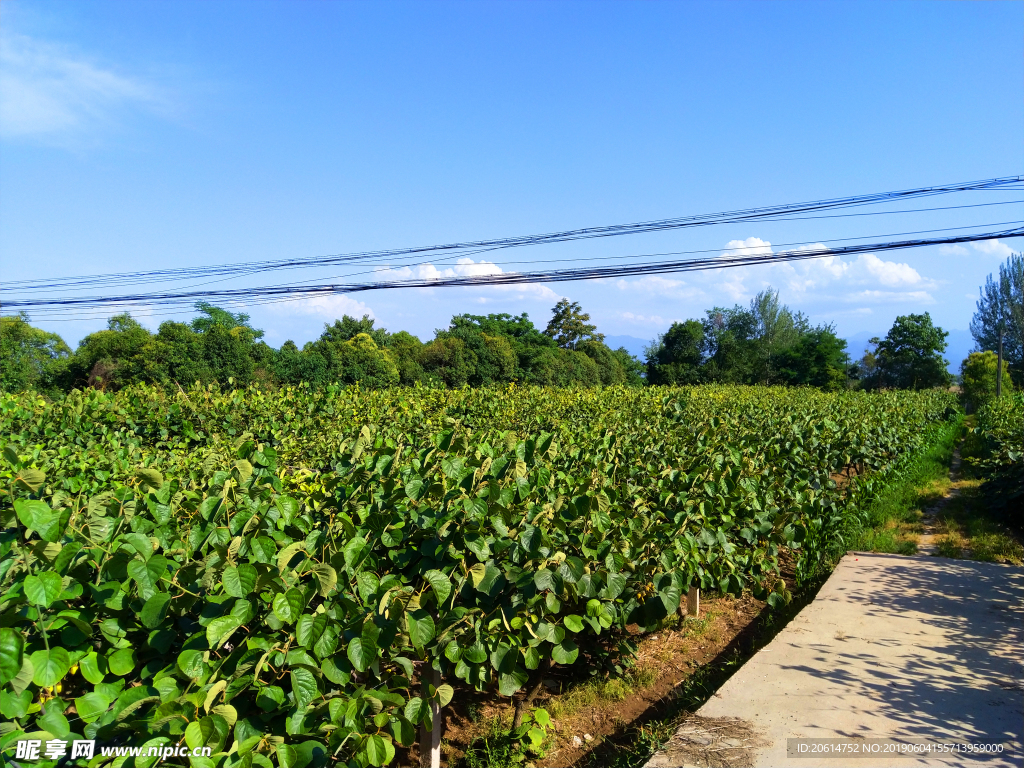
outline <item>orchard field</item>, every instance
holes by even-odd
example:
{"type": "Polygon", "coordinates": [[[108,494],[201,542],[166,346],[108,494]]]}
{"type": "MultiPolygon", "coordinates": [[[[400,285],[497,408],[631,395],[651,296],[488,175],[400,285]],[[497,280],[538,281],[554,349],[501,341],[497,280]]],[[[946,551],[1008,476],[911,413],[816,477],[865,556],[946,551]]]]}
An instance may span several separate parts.
{"type": "MultiPolygon", "coordinates": [[[[779,575],[781,558],[794,560],[797,583],[826,570],[858,529],[866,501],[958,411],[956,396],[943,392],[847,392],[728,386],[577,389],[401,389],[163,390],[138,385],[112,394],[87,389],[52,401],[31,393],[0,395],[0,745],[7,757],[18,739],[94,739],[103,744],[211,746],[213,757],[190,758],[196,766],[385,765],[420,738],[416,730],[465,686],[521,702],[523,740],[543,740],[547,718],[526,708],[529,693],[551,664],[615,670],[631,652],[629,625],[651,631],[676,610],[689,587],[734,594],[747,590],[774,606],[790,596],[779,575]]],[[[986,422],[1012,455],[1016,422],[994,410],[986,422]]],[[[156,757],[125,762],[147,768],[156,757]]]]}

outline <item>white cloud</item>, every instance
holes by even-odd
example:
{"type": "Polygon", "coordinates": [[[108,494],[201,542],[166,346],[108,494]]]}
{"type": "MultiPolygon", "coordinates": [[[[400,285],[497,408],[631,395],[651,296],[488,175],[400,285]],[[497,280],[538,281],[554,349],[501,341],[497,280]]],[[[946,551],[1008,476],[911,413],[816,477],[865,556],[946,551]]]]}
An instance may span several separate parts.
{"type": "Polygon", "coordinates": [[[1005,258],[1013,253],[1012,249],[1006,244],[996,239],[977,241],[969,244],[969,248],[959,244],[947,245],[939,247],[939,252],[945,255],[953,255],[964,256],[969,255],[972,251],[982,253],[988,255],[993,255],[1005,258]]]}
{"type": "MultiPolygon", "coordinates": [[[[892,300],[916,299],[927,302],[934,301],[928,292],[938,287],[936,281],[926,278],[907,263],[886,260],[867,252],[848,261],[839,256],[829,256],[692,273],[689,277],[688,295],[723,294],[731,301],[741,303],[749,299],[758,291],[770,286],[782,290],[790,301],[804,301],[809,300],[846,302],[860,290],[871,292],[869,301],[882,301],[881,295],[890,296],[892,300]]],[[[770,254],[774,252],[771,242],[757,237],[728,241],[720,258],[757,254],[770,254]]],[[[659,276],[660,283],[651,282],[645,287],[663,296],[678,296],[683,282],[659,276]]],[[[815,251],[828,250],[823,242],[801,245],[797,251],[815,251]]],[[[629,283],[619,280],[619,287],[633,286],[641,288],[640,280],[629,283]]]]}
{"type": "Polygon", "coordinates": [[[116,110],[128,106],[140,107],[150,110],[163,110],[168,105],[154,86],[139,79],[117,73],[63,47],[22,35],[8,33],[0,36],[0,135],[9,137],[54,136],[76,131],[100,123],[110,122],[116,110]]]}
{"type": "Polygon", "coordinates": [[[762,255],[769,255],[773,253],[770,242],[756,237],[750,237],[743,240],[731,240],[726,245],[726,251],[721,254],[722,257],[762,255]]]}
{"type": "Polygon", "coordinates": [[[294,301],[276,302],[268,305],[272,310],[284,314],[293,314],[312,315],[330,320],[339,319],[345,314],[358,319],[365,315],[375,319],[374,311],[364,303],[343,294],[324,294],[294,301]]]}
{"type": "Polygon", "coordinates": [[[651,275],[628,280],[622,279],[616,280],[616,286],[619,290],[638,292],[656,296],[678,299],[689,299],[704,295],[701,289],[693,287],[687,287],[687,283],[683,280],[665,277],[660,275],[651,275]]]}
{"type": "Polygon", "coordinates": [[[979,241],[971,243],[973,249],[982,253],[999,256],[1005,258],[1012,254],[1011,248],[997,239],[979,241]]]}
{"type": "MultiPolygon", "coordinates": [[[[458,259],[455,265],[439,269],[432,264],[422,264],[415,267],[382,267],[375,270],[375,277],[381,281],[406,280],[412,279],[430,280],[466,276],[479,276],[507,274],[501,267],[494,263],[485,261],[476,262],[466,256],[458,259]]],[[[516,298],[549,301],[557,301],[561,296],[543,284],[507,284],[509,285],[471,286],[476,291],[496,292],[503,294],[514,294],[516,298]]],[[[485,304],[489,299],[480,296],[477,301],[485,304]]],[[[434,292],[433,288],[418,289],[425,292],[434,292]]]]}
{"type": "Polygon", "coordinates": [[[909,302],[934,303],[934,299],[927,291],[885,291],[868,289],[847,294],[839,298],[843,301],[853,303],[872,302],[876,303],[889,302],[909,302]]]}
{"type": "Polygon", "coordinates": [[[628,322],[634,324],[647,326],[664,327],[670,325],[673,321],[662,317],[658,315],[649,315],[637,314],[627,311],[621,311],[617,313],[619,317],[628,322]]]}

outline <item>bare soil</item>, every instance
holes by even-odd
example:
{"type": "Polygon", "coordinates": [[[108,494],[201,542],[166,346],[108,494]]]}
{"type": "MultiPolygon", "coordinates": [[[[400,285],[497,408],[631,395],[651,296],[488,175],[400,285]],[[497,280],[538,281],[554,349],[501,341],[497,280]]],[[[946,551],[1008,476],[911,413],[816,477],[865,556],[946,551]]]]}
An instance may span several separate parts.
{"type": "MultiPolygon", "coordinates": [[[[600,744],[658,708],[658,704],[670,698],[682,683],[702,667],[720,659],[728,658],[740,651],[746,635],[753,632],[755,621],[765,608],[765,604],[746,594],[739,598],[727,596],[702,599],[700,616],[696,619],[689,617],[675,626],[656,631],[640,638],[635,667],[620,685],[602,685],[602,681],[580,681],[569,678],[569,670],[556,667],[548,675],[545,686],[533,705],[556,713],[550,733],[552,738],[546,757],[533,763],[539,768],[561,768],[574,765],[600,744]],[[590,692],[586,695],[579,694],[589,684],[590,692]]],[[[513,708],[510,700],[497,700],[492,696],[460,690],[447,710],[443,748],[447,764],[456,764],[472,741],[485,735],[495,717],[511,723],[513,708]]],[[[630,627],[638,638],[638,629],[630,627]]]]}

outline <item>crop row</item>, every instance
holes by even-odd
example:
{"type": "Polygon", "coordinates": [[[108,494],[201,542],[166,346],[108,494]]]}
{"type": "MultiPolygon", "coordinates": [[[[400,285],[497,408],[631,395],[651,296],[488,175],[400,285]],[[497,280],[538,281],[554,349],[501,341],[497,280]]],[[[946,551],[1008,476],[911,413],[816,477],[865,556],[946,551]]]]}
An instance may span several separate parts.
{"type": "Polygon", "coordinates": [[[215,754],[193,765],[300,767],[336,759],[351,765],[387,765],[462,685],[510,696],[529,690],[551,664],[613,668],[628,649],[626,626],[655,627],[677,608],[689,585],[728,593],[748,589],[774,604],[788,595],[778,576],[781,552],[795,551],[800,574],[811,573],[838,548],[858,509],[858,480],[838,487],[831,477],[854,466],[869,476],[921,448],[928,425],[949,415],[955,401],[939,393],[828,394],[773,388],[666,389],[436,391],[227,393],[198,389],[171,395],[142,388],[112,395],[75,393],[55,404],[28,395],[0,397],[4,457],[0,467],[0,715],[0,750],[23,738],[94,739],[104,743],[209,745],[215,754]]]}

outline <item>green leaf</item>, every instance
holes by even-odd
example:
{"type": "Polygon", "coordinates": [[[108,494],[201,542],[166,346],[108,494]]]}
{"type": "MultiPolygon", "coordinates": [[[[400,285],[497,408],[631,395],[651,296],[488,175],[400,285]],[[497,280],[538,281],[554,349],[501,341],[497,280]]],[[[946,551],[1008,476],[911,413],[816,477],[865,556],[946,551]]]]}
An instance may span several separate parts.
{"type": "Polygon", "coordinates": [[[182,672],[188,677],[194,679],[198,679],[203,673],[205,666],[203,659],[203,652],[195,649],[189,649],[181,652],[177,659],[177,665],[182,672]]]}
{"type": "Polygon", "coordinates": [[[14,504],[18,518],[22,524],[36,532],[43,541],[55,542],[59,540],[63,531],[59,514],[51,509],[45,502],[36,500],[15,499],[14,504]]]}
{"type": "Polygon", "coordinates": [[[146,561],[135,559],[131,560],[127,566],[128,575],[137,583],[140,596],[146,601],[156,593],[161,578],[167,574],[167,560],[161,556],[155,556],[146,561]]]}
{"type": "Polygon", "coordinates": [[[170,595],[163,592],[157,592],[145,602],[139,615],[141,623],[147,628],[154,629],[158,627],[165,619],[170,602],[170,595]]]}
{"type": "Polygon", "coordinates": [[[0,686],[5,685],[16,677],[21,669],[23,663],[24,639],[21,633],[8,627],[0,628],[0,686]]]}
{"type": "Polygon", "coordinates": [[[437,687],[436,692],[441,707],[447,706],[453,697],[454,693],[452,686],[445,684],[437,687]]]}
{"type": "Polygon", "coordinates": [[[277,565],[279,572],[283,574],[289,567],[290,563],[297,553],[303,550],[305,546],[304,542],[296,542],[282,549],[277,558],[277,565]]]}
{"type": "Polygon", "coordinates": [[[292,746],[285,744],[279,744],[276,748],[276,752],[280,768],[298,768],[298,760],[296,750],[292,746]]]}
{"type": "Polygon", "coordinates": [[[375,574],[368,572],[359,572],[356,576],[356,583],[358,592],[363,601],[369,601],[376,593],[380,584],[380,579],[375,574]]]}
{"type": "Polygon", "coordinates": [[[20,695],[32,682],[34,675],[34,669],[31,657],[27,655],[23,657],[22,667],[16,676],[11,680],[9,684],[14,693],[20,695]]]}
{"type": "Polygon", "coordinates": [[[297,708],[303,709],[311,702],[320,695],[315,676],[308,669],[302,668],[293,668],[290,673],[291,679],[292,689],[297,708]]]}
{"type": "Polygon", "coordinates": [[[26,597],[31,603],[45,607],[49,607],[57,598],[62,590],[62,579],[58,574],[51,571],[44,571],[36,575],[30,575],[25,578],[23,589],[26,597]]]}
{"type": "Polygon", "coordinates": [[[286,525],[290,525],[295,516],[299,513],[300,506],[298,501],[290,497],[284,496],[279,496],[274,499],[275,506],[281,514],[286,525]]]}
{"type": "Polygon", "coordinates": [[[218,650],[241,625],[242,621],[238,617],[229,615],[217,618],[210,622],[207,626],[206,632],[208,644],[212,650],[218,650]]]}
{"type": "Polygon", "coordinates": [[[551,657],[553,661],[559,664],[571,664],[575,662],[578,656],[579,652],[578,646],[571,640],[566,638],[552,648],[551,653],[551,657]]]}
{"type": "Polygon", "coordinates": [[[520,668],[516,668],[510,673],[503,673],[498,675],[499,693],[503,696],[512,696],[528,682],[529,677],[527,672],[520,668]]]}
{"type": "Polygon", "coordinates": [[[511,673],[515,668],[518,655],[518,652],[513,650],[507,643],[499,643],[495,649],[491,652],[490,657],[491,664],[494,669],[500,673],[511,673]]]}
{"type": "Polygon", "coordinates": [[[122,677],[127,675],[134,671],[136,664],[135,654],[133,649],[130,648],[117,651],[106,658],[110,672],[115,676],[122,677]]]}
{"type": "Polygon", "coordinates": [[[108,670],[107,662],[105,657],[101,657],[95,652],[91,652],[79,660],[80,668],[83,676],[86,680],[94,685],[102,683],[108,670]]]}
{"type": "Polygon", "coordinates": [[[386,765],[389,761],[387,746],[388,742],[379,735],[375,734],[368,736],[364,747],[367,761],[373,766],[379,767],[386,765]]]}
{"type": "Polygon", "coordinates": [[[582,631],[584,627],[582,618],[575,614],[570,614],[564,617],[563,623],[566,629],[573,633],[578,633],[582,631]]]}
{"type": "Polygon", "coordinates": [[[328,624],[328,619],[326,615],[322,614],[313,615],[305,615],[301,616],[296,625],[296,640],[300,646],[310,648],[314,646],[323,634],[328,624]]]}
{"type": "Polygon", "coordinates": [[[465,660],[471,663],[478,664],[483,663],[487,658],[487,649],[479,640],[466,648],[464,652],[464,656],[465,660]]]}
{"type": "Polygon", "coordinates": [[[136,477],[140,480],[140,484],[144,487],[151,490],[159,490],[163,483],[163,475],[157,470],[150,468],[140,468],[136,470],[136,477]]]}
{"type": "Polygon", "coordinates": [[[360,561],[363,551],[366,549],[367,543],[365,539],[359,537],[355,537],[347,542],[343,551],[346,568],[353,570],[360,561]]]}
{"type": "Polygon", "coordinates": [[[439,570],[429,570],[424,574],[424,578],[431,587],[437,600],[438,605],[442,604],[447,600],[451,593],[452,587],[449,577],[439,570]]]}
{"type": "Polygon", "coordinates": [[[247,598],[255,589],[258,578],[258,574],[255,567],[248,563],[244,563],[237,566],[230,566],[224,569],[222,580],[222,584],[226,593],[237,598],[247,598]]]}
{"type": "Polygon", "coordinates": [[[419,500],[427,487],[422,478],[417,475],[412,475],[406,483],[404,488],[407,496],[415,500],[419,500]]]}
{"type": "Polygon", "coordinates": [[[38,469],[19,469],[17,477],[18,485],[29,490],[36,494],[46,481],[46,473],[38,469]]]}
{"type": "Polygon", "coordinates": [[[209,713],[219,695],[226,689],[228,681],[223,679],[221,679],[211,686],[206,693],[203,706],[205,711],[209,713]]]}
{"type": "Polygon", "coordinates": [[[48,650],[40,650],[32,654],[31,661],[34,670],[32,682],[41,687],[52,687],[63,679],[71,667],[71,661],[68,652],[62,648],[55,647],[48,650]]]}
{"type": "Polygon", "coordinates": [[[44,706],[45,712],[36,719],[36,726],[42,730],[47,732],[58,739],[66,739],[70,732],[70,726],[67,718],[60,709],[65,706],[60,699],[54,699],[47,702],[44,706]]]}
{"type": "Polygon", "coordinates": [[[304,596],[301,591],[294,587],[283,593],[278,593],[274,598],[272,606],[273,612],[278,619],[285,623],[294,623],[300,616],[304,606],[304,596]]]}
{"type": "Polygon", "coordinates": [[[338,580],[337,574],[334,568],[328,564],[320,564],[312,568],[312,572],[319,584],[319,594],[323,597],[327,597],[335,590],[338,580]]]}
{"type": "Polygon", "coordinates": [[[528,670],[534,670],[539,667],[540,661],[539,651],[534,647],[526,647],[524,654],[524,664],[528,670]]]}
{"type": "Polygon", "coordinates": [[[469,569],[469,574],[473,584],[474,588],[478,588],[487,574],[487,569],[485,563],[477,563],[469,569]]]}
{"type": "Polygon", "coordinates": [[[125,535],[124,540],[144,561],[149,560],[152,556],[154,551],[152,542],[149,537],[141,533],[133,532],[125,535]]]}
{"type": "Polygon", "coordinates": [[[98,718],[109,708],[110,704],[114,701],[114,697],[110,696],[103,692],[97,691],[93,691],[75,699],[74,700],[76,710],[83,721],[87,723],[92,722],[98,718]]]}
{"type": "Polygon", "coordinates": [[[33,697],[30,691],[24,690],[17,694],[4,690],[0,690],[0,715],[10,721],[20,718],[26,715],[30,706],[31,706],[33,697]]]}
{"type": "Polygon", "coordinates": [[[425,701],[418,696],[409,699],[404,711],[405,717],[414,725],[418,725],[430,712],[429,703],[425,701]]]}
{"type": "Polygon", "coordinates": [[[415,648],[422,648],[434,638],[435,634],[435,624],[430,614],[423,610],[418,610],[406,614],[408,628],[410,640],[415,648]]]}
{"type": "Polygon", "coordinates": [[[350,642],[347,651],[348,657],[354,668],[360,672],[365,672],[368,667],[376,660],[378,649],[375,641],[371,638],[365,636],[353,638],[350,642]]]}

